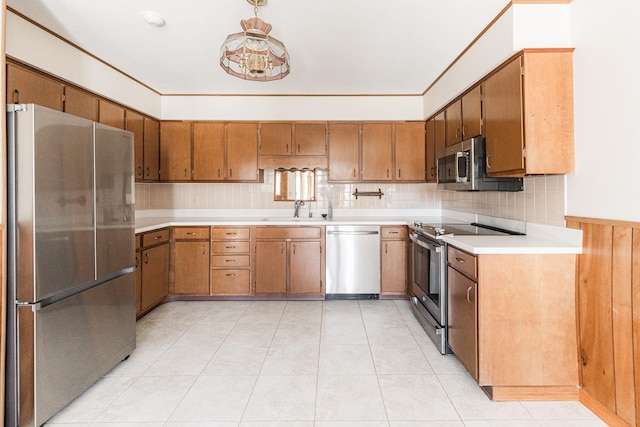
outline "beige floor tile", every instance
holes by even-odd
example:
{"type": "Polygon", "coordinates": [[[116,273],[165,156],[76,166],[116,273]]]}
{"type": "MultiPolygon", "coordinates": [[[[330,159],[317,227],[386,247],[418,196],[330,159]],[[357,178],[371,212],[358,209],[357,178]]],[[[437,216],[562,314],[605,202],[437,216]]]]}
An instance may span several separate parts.
{"type": "Polygon", "coordinates": [[[318,345],[320,341],[321,323],[305,323],[301,322],[295,323],[283,323],[281,322],[278,327],[274,336],[273,345],[300,344],[314,344],[318,345]]]}
{"type": "Polygon", "coordinates": [[[371,344],[371,352],[377,374],[432,374],[434,373],[419,346],[416,344],[409,345],[405,344],[394,346],[371,344]]]}
{"type": "Polygon", "coordinates": [[[330,323],[339,322],[337,323],[351,322],[362,323],[362,317],[358,301],[352,300],[338,300],[334,301],[324,301],[322,319],[323,323],[330,323]]]}
{"type": "Polygon", "coordinates": [[[186,331],[181,336],[175,343],[175,345],[207,345],[211,346],[216,345],[220,345],[225,339],[236,324],[236,322],[199,322],[194,324],[186,331]]]}
{"type": "Polygon", "coordinates": [[[389,324],[381,323],[365,323],[366,331],[369,343],[372,345],[382,345],[392,347],[404,345],[413,345],[417,344],[415,339],[406,326],[406,325],[389,324]]]}
{"type": "Polygon", "coordinates": [[[268,345],[255,345],[251,344],[237,345],[222,344],[218,349],[204,369],[202,375],[253,375],[257,376],[259,374],[267,354],[268,349],[268,345]]]}
{"type": "Polygon", "coordinates": [[[197,377],[193,376],[167,376],[163,377],[140,377],[97,417],[96,422],[129,422],[166,421],[185,395],[197,377]]]}
{"type": "Polygon", "coordinates": [[[350,344],[357,345],[368,344],[367,337],[363,322],[346,322],[342,323],[336,322],[332,323],[323,323],[321,331],[321,344],[350,344]]]}
{"type": "Polygon", "coordinates": [[[170,418],[171,421],[195,421],[199,422],[226,421],[235,421],[239,423],[256,380],[255,376],[205,376],[198,377],[198,378],[172,414],[170,418]]]}
{"type": "Polygon", "coordinates": [[[373,420],[386,421],[387,417],[376,375],[318,375],[318,392],[316,406],[316,420],[321,421],[329,420],[340,421],[366,421],[373,420]]]}
{"type": "Polygon", "coordinates": [[[204,368],[213,356],[219,346],[197,345],[199,346],[182,346],[174,345],[163,354],[145,371],[143,375],[148,376],[156,376],[187,375],[196,376],[201,374],[204,368]]]}
{"type": "Polygon", "coordinates": [[[456,410],[449,400],[448,396],[435,375],[379,375],[378,378],[389,420],[437,420],[441,421],[450,420],[459,420],[456,410]]]}
{"type": "Polygon", "coordinates": [[[319,348],[319,344],[287,344],[277,345],[275,344],[270,347],[260,373],[262,375],[302,375],[307,374],[312,375],[316,375],[318,371],[319,348]]]}
{"type": "Polygon", "coordinates": [[[320,348],[319,374],[324,375],[336,375],[340,374],[355,375],[374,375],[376,372],[373,362],[369,346],[364,344],[360,345],[340,344],[333,345],[329,344],[323,344],[320,348]]]}
{"type": "Polygon", "coordinates": [[[316,375],[281,375],[277,376],[261,375],[256,383],[242,418],[243,421],[313,421],[316,396],[316,375]]]}
{"type": "Polygon", "coordinates": [[[539,420],[598,420],[597,416],[587,409],[584,405],[577,401],[525,401],[521,403],[527,411],[531,414],[534,419],[539,420]]]}
{"type": "Polygon", "coordinates": [[[300,323],[313,323],[319,325],[322,320],[323,306],[323,301],[289,301],[286,306],[279,324],[300,323]]]}
{"type": "Polygon", "coordinates": [[[245,344],[258,345],[270,345],[273,339],[277,327],[277,323],[239,323],[234,326],[234,327],[226,338],[223,344],[230,345],[241,345],[245,344]]]}

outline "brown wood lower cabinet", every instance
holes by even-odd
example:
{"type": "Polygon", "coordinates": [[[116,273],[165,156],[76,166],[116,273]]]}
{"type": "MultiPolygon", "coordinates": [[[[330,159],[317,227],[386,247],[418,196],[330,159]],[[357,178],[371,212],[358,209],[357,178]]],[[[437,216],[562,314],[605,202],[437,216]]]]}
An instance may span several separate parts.
{"type": "Polygon", "coordinates": [[[222,296],[238,296],[251,294],[251,227],[211,227],[211,259],[210,294],[222,296]]]}
{"type": "Polygon", "coordinates": [[[381,227],[381,289],[380,293],[384,295],[405,295],[407,291],[407,242],[406,238],[408,229],[404,226],[389,226],[387,227],[381,227]]]}
{"type": "Polygon", "coordinates": [[[209,279],[210,275],[209,268],[210,249],[209,234],[209,227],[179,227],[173,229],[174,239],[174,280],[173,293],[185,295],[209,295],[209,279]]]}
{"type": "Polygon", "coordinates": [[[473,341],[477,342],[477,381],[494,400],[565,400],[578,398],[578,367],[576,349],[575,293],[575,254],[483,254],[476,257],[449,245],[448,250],[450,291],[450,346],[470,372],[474,373],[476,350],[473,341]],[[474,321],[478,322],[474,333],[471,329],[474,321]],[[472,313],[477,306],[477,314],[472,313]]]}
{"type": "Polygon", "coordinates": [[[255,294],[260,295],[296,295],[319,296],[324,295],[324,227],[256,227],[255,259],[256,265],[255,294]]]}
{"type": "Polygon", "coordinates": [[[141,234],[140,264],[141,268],[140,275],[140,313],[145,312],[158,304],[168,295],[169,287],[169,229],[162,229],[151,232],[141,234]]]}

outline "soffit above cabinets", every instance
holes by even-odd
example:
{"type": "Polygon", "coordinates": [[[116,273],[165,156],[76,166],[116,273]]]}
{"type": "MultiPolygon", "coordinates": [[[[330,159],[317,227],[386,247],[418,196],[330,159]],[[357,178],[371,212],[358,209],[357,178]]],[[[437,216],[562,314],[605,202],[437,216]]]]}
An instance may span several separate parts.
{"type": "Polygon", "coordinates": [[[67,40],[163,95],[177,94],[248,95],[420,95],[501,11],[508,3],[504,0],[393,0],[327,0],[316,2],[301,0],[271,0],[257,12],[260,18],[272,25],[271,35],[284,43],[291,57],[291,74],[282,80],[265,83],[242,80],[228,75],[219,65],[220,48],[227,35],[241,31],[240,20],[253,17],[253,8],[244,0],[191,0],[184,2],[168,0],[6,0],[8,8],[67,40]],[[150,25],[143,18],[144,12],[152,12],[164,18],[166,24],[161,27],[150,25]]]}

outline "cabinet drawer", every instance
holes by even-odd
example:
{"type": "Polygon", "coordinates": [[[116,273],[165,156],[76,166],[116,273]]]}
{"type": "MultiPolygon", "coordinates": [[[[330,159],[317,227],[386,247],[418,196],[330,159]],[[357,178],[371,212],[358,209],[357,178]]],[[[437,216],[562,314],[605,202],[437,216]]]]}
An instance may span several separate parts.
{"type": "Polygon", "coordinates": [[[461,272],[467,275],[472,278],[477,279],[477,258],[470,254],[463,251],[459,250],[452,246],[448,246],[448,262],[452,267],[461,272]]]}
{"type": "Polygon", "coordinates": [[[224,228],[215,227],[211,229],[211,240],[249,240],[250,236],[250,228],[228,228],[224,227],[224,228]]]}
{"type": "Polygon", "coordinates": [[[174,229],[174,240],[192,240],[209,239],[209,227],[178,227],[174,229]]]}
{"type": "Polygon", "coordinates": [[[249,253],[250,251],[250,242],[246,241],[235,241],[231,242],[219,241],[213,241],[211,244],[211,253],[249,253]]]}
{"type": "Polygon", "coordinates": [[[224,267],[228,268],[245,267],[250,267],[250,259],[249,255],[213,255],[211,258],[211,267],[224,267]]]}
{"type": "Polygon", "coordinates": [[[407,232],[405,226],[394,226],[390,227],[381,227],[381,239],[390,240],[404,240],[406,236],[407,232]]]}
{"type": "Polygon", "coordinates": [[[211,294],[228,295],[246,295],[250,294],[250,270],[211,270],[211,294]]]}
{"type": "Polygon", "coordinates": [[[142,246],[142,235],[140,234],[136,234],[135,237],[136,250],[140,249],[142,246]]]}
{"type": "Polygon", "coordinates": [[[256,230],[256,238],[259,239],[321,239],[322,229],[321,227],[283,227],[271,226],[269,227],[258,227],[256,230]]]}
{"type": "Polygon", "coordinates": [[[164,229],[156,231],[142,234],[142,246],[145,247],[151,246],[157,244],[163,243],[169,241],[169,229],[164,229]]]}

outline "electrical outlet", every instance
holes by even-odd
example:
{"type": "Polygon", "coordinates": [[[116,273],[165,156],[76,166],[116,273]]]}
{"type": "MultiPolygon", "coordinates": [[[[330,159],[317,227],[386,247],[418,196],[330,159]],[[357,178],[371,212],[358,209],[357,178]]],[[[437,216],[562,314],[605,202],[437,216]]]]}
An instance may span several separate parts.
{"type": "Polygon", "coordinates": [[[195,195],[193,196],[192,197],[192,203],[193,205],[197,205],[199,201],[199,196],[195,195]]]}

